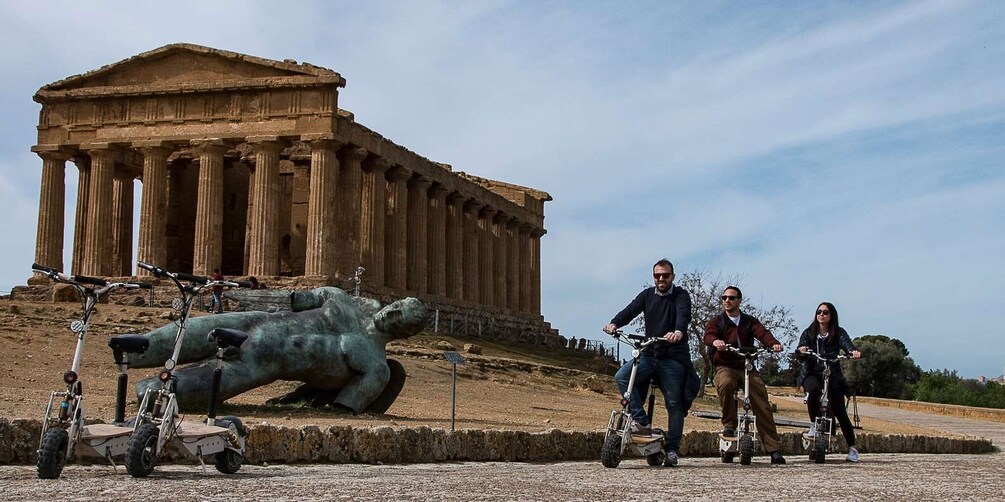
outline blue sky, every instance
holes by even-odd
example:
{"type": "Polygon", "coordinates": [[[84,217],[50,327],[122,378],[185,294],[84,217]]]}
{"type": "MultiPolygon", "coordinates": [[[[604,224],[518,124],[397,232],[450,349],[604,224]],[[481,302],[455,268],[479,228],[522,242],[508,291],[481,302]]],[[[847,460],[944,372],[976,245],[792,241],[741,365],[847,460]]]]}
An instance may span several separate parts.
{"type": "MultiPolygon", "coordinates": [[[[603,339],[600,329],[648,279],[652,262],[665,255],[676,264],[678,273],[698,269],[743,277],[743,292],[765,304],[790,305],[800,326],[808,323],[819,300],[834,301],[851,335],[880,333],[903,340],[922,368],[953,368],[965,376],[1000,375],[1005,364],[1005,330],[994,320],[1005,274],[1003,265],[1005,198],[1005,3],[997,2],[434,2],[285,2],[282,8],[267,2],[20,2],[0,0],[0,107],[0,195],[8,214],[0,222],[0,291],[25,282],[33,256],[41,161],[31,151],[39,106],[30,99],[39,86],[173,42],[188,42],[279,60],[290,58],[332,68],[348,79],[339,101],[361,123],[409,149],[462,171],[546,190],[556,199],[547,205],[542,260],[544,315],[563,335],[603,339]]],[[[70,243],[76,170],[67,169],[67,239],[70,243]]]]}

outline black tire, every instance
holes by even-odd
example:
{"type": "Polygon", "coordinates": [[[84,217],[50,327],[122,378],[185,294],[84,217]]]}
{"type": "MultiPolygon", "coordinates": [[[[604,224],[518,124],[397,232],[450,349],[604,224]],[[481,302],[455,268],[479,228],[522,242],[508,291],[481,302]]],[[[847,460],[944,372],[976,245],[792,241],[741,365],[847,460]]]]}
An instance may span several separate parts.
{"type": "Polygon", "coordinates": [[[601,459],[602,465],[608,468],[615,468],[620,464],[621,458],[621,436],[617,434],[611,434],[604,442],[601,453],[601,459]]]}
{"type": "Polygon", "coordinates": [[[666,454],[663,450],[655,453],[646,456],[647,465],[651,466],[659,466],[663,464],[666,458],[666,454]]]}
{"type": "Polygon", "coordinates": [[[125,464],[127,472],[134,477],[146,477],[153,471],[156,464],[156,447],[159,431],[153,424],[148,423],[140,426],[132,436],[129,443],[125,459],[125,464]]]}
{"type": "Polygon", "coordinates": [[[809,450],[808,456],[809,460],[815,460],[816,456],[816,451],[815,447],[809,450]]]}
{"type": "Polygon", "coordinates": [[[829,439],[827,434],[818,433],[814,442],[814,452],[813,459],[815,463],[820,464],[825,463],[826,454],[828,449],[828,445],[829,439]]]}
{"type": "Polygon", "coordinates": [[[735,457],[735,453],[731,452],[722,452],[721,455],[721,459],[722,463],[733,463],[735,457]]]}
{"type": "Polygon", "coordinates": [[[752,459],[754,447],[753,438],[749,435],[745,435],[740,438],[738,447],[740,458],[740,465],[750,465],[752,459]]]}
{"type": "Polygon", "coordinates": [[[66,461],[66,451],[68,444],[68,434],[65,429],[57,428],[50,428],[41,443],[37,461],[37,474],[40,479],[58,479],[60,476],[66,461]]]}
{"type": "MultiPolygon", "coordinates": [[[[224,474],[234,474],[238,472],[243,463],[243,453],[232,449],[226,449],[215,455],[215,466],[218,471],[224,474]]],[[[236,417],[230,416],[226,416],[216,420],[216,425],[227,428],[234,427],[239,435],[246,436],[247,432],[240,420],[236,417]]]]}

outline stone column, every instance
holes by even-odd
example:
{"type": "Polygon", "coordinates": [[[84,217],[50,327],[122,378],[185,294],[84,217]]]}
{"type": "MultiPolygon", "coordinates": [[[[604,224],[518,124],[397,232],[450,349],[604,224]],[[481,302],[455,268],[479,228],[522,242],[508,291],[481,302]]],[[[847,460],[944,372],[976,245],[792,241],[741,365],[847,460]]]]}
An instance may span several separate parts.
{"type": "Polygon", "coordinates": [[[397,166],[387,172],[388,183],[387,187],[385,239],[385,275],[386,283],[389,287],[399,290],[405,290],[407,286],[407,236],[406,232],[407,202],[408,198],[406,182],[411,176],[411,171],[403,167],[397,166]]]}
{"type": "Polygon", "coordinates": [[[522,224],[519,229],[519,249],[520,271],[519,279],[520,303],[520,311],[529,315],[532,311],[531,305],[532,301],[532,290],[530,261],[532,255],[530,234],[533,227],[528,224],[522,224]]]}
{"type": "Polygon", "coordinates": [[[514,311],[520,311],[520,271],[521,267],[520,258],[519,233],[520,221],[515,218],[511,218],[507,223],[508,236],[507,253],[508,264],[506,277],[507,283],[507,308],[514,311]]]}
{"type": "Polygon", "coordinates": [[[280,190],[279,169],[279,154],[285,146],[275,137],[247,138],[255,151],[255,171],[251,196],[250,227],[247,274],[260,277],[279,275],[279,229],[277,216],[279,209],[280,190]]]}
{"type": "Polygon", "coordinates": [[[195,147],[194,151],[199,157],[199,172],[196,209],[195,234],[193,256],[193,275],[212,276],[213,270],[221,266],[222,256],[223,178],[224,154],[229,148],[218,140],[209,140],[201,141],[193,140],[191,144],[195,147]]]}
{"type": "Polygon", "coordinates": [[[65,162],[70,158],[69,154],[58,151],[39,151],[35,151],[43,160],[35,251],[35,263],[63,271],[63,240],[65,196],[65,162]]]}
{"type": "Polygon", "coordinates": [[[478,212],[484,205],[471,198],[464,206],[464,233],[463,238],[464,242],[463,265],[464,287],[464,299],[474,303],[480,303],[479,276],[480,271],[479,256],[478,212]]]}
{"type": "Polygon", "coordinates": [[[454,192],[447,198],[446,233],[446,258],[445,262],[446,272],[447,295],[451,298],[460,300],[464,299],[464,225],[465,221],[464,212],[464,205],[468,198],[460,193],[454,192]]]}
{"type": "Polygon", "coordinates": [[[429,292],[436,295],[443,296],[447,295],[446,268],[446,230],[447,224],[446,197],[449,192],[442,184],[437,184],[430,189],[430,212],[427,226],[429,275],[428,276],[429,292]]]}
{"type": "MultiPolygon", "coordinates": [[[[143,187],[141,203],[139,237],[136,258],[140,261],[162,267],[166,266],[166,249],[167,195],[168,191],[167,180],[167,159],[172,150],[156,144],[144,144],[134,143],[134,147],[139,148],[144,157],[142,180],[143,187]]],[[[138,276],[150,276],[151,272],[138,267],[136,271],[138,276]]]]}
{"type": "Polygon", "coordinates": [[[540,271],[541,260],[540,251],[541,247],[540,239],[545,233],[545,229],[535,228],[530,235],[531,239],[531,250],[532,256],[530,262],[530,271],[532,287],[531,288],[531,314],[541,315],[541,269],[540,271]]]}
{"type": "Polygon", "coordinates": [[[336,276],[344,279],[353,276],[359,264],[360,250],[360,217],[362,174],[361,163],[368,153],[365,149],[349,145],[339,151],[341,165],[336,193],[336,228],[335,241],[337,252],[335,257],[336,265],[336,276]]]}
{"type": "Polygon", "coordinates": [[[386,172],[390,165],[384,158],[375,157],[368,160],[362,164],[363,171],[360,228],[360,262],[366,271],[364,276],[367,283],[379,286],[385,285],[384,251],[385,241],[385,220],[387,197],[387,182],[385,176],[386,172]]]}
{"type": "Polygon", "coordinates": [[[507,272],[508,258],[506,253],[508,241],[506,237],[506,223],[509,218],[505,213],[500,212],[492,221],[492,239],[494,246],[493,254],[494,299],[494,305],[502,309],[507,308],[507,272]]]}
{"type": "Polygon", "coordinates": [[[334,276],[336,222],[335,197],[339,171],[339,162],[336,152],[339,144],[331,139],[310,140],[311,152],[311,162],[306,241],[305,276],[334,276]]]}
{"type": "Polygon", "coordinates": [[[420,175],[415,175],[408,183],[407,248],[408,263],[407,284],[409,290],[420,293],[428,293],[428,244],[427,237],[429,200],[428,191],[431,184],[430,180],[420,175]]]}
{"type": "Polygon", "coordinates": [[[498,210],[486,206],[481,212],[478,219],[479,249],[479,295],[480,303],[485,306],[490,306],[494,304],[494,269],[493,265],[494,259],[494,248],[492,240],[492,221],[498,210]]]}
{"type": "Polygon", "coordinates": [[[133,218],[133,181],[135,176],[131,169],[125,168],[115,169],[113,180],[113,197],[112,218],[113,222],[112,235],[112,275],[119,276],[132,276],[132,240],[133,218]]]}
{"type": "Polygon", "coordinates": [[[85,252],[87,223],[88,219],[88,204],[90,188],[91,160],[89,156],[80,155],[72,158],[78,170],[78,181],[74,229],[71,269],[74,274],[83,274],[83,267],[85,252]]]}
{"type": "Polygon", "coordinates": [[[84,258],[81,271],[82,275],[103,277],[112,275],[113,177],[117,152],[106,144],[92,146],[86,150],[91,158],[91,173],[89,182],[87,219],[84,249],[84,258]]]}

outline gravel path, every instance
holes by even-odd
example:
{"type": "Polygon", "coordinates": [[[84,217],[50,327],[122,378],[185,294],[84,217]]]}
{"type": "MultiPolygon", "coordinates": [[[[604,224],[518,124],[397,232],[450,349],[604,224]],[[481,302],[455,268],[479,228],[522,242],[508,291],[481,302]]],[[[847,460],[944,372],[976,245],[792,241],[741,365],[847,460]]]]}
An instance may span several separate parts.
{"type": "MultiPolygon", "coordinates": [[[[716,500],[746,496],[751,489],[759,500],[844,500],[853,499],[940,500],[976,500],[999,499],[1005,490],[1005,453],[985,455],[935,455],[865,454],[857,465],[843,462],[843,455],[836,455],[824,465],[813,464],[803,456],[790,456],[788,465],[772,467],[764,456],[755,457],[753,465],[723,464],[716,458],[685,458],[675,469],[647,467],[642,459],[628,458],[616,469],[606,469],[597,462],[574,462],[543,464],[515,463],[463,463],[395,465],[299,465],[244,466],[238,474],[229,477],[218,473],[211,466],[204,475],[197,465],[160,465],[149,479],[135,479],[104,466],[67,466],[60,481],[37,480],[33,466],[0,466],[0,500],[38,500],[53,498],[72,500],[145,500],[164,498],[174,501],[201,500],[516,500],[660,500],[665,499],[716,500]]],[[[996,445],[1005,444],[1005,424],[978,421],[861,404],[860,415],[905,422],[954,433],[991,438],[996,445]]]]}

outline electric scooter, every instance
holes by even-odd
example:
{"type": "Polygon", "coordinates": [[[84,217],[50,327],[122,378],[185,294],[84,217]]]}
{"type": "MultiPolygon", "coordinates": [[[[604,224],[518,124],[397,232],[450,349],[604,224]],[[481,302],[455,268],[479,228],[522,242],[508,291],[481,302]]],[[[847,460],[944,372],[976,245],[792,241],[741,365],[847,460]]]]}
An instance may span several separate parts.
{"type": "Polygon", "coordinates": [[[202,456],[215,455],[216,470],[226,474],[236,473],[242,465],[248,431],[237,417],[227,416],[215,418],[222,375],[223,354],[227,347],[239,348],[247,338],[247,334],[237,329],[215,328],[208,335],[209,340],[217,343],[217,363],[213,376],[207,420],[198,423],[184,422],[179,415],[179,407],[175,393],[177,378],[173,373],[179,358],[188,320],[194,301],[203,290],[214,287],[251,287],[247,282],[215,281],[185,273],[173,272],[139,261],[138,266],[151,272],[155,277],[171,279],[182,295],[171,303],[179,314],[178,327],[173,352],[158,377],[161,382],[160,389],[147,389],[141,401],[133,433],[126,454],[126,469],[132,477],[146,477],[152,472],[167,443],[175,441],[199,460],[205,474],[206,468],[202,456]]]}
{"type": "Polygon", "coordinates": [[[833,358],[827,358],[812,350],[808,350],[806,354],[811,355],[824,364],[822,388],[820,403],[820,415],[814,420],[812,432],[804,433],[802,437],[803,448],[808,450],[808,458],[819,464],[824,463],[827,453],[836,449],[836,439],[834,435],[834,418],[830,410],[829,401],[830,377],[832,372],[831,365],[843,359],[849,359],[848,355],[839,355],[833,358]]]}
{"type": "MultiPolygon", "coordinates": [[[[641,335],[631,335],[618,330],[611,334],[620,342],[633,346],[632,354],[633,360],[631,374],[628,386],[621,400],[621,408],[612,411],[601,452],[601,464],[609,468],[616,468],[620,463],[626,451],[645,457],[648,465],[653,466],[662,465],[666,457],[666,440],[664,432],[658,428],[652,428],[651,435],[633,435],[631,431],[635,422],[629,410],[629,404],[634,388],[642,350],[652,344],[666,341],[661,338],[647,338],[641,335]]],[[[651,380],[647,411],[651,425],[656,392],[659,388],[656,378],[651,380]]]]}
{"type": "MultiPolygon", "coordinates": [[[[42,420],[37,462],[37,476],[42,479],[59,479],[64,466],[75,455],[104,457],[115,468],[113,457],[121,456],[126,452],[132,428],[123,426],[124,400],[116,403],[116,421],[112,424],[99,424],[85,425],[85,412],[82,382],[78,376],[91,316],[97,304],[104,295],[115,289],[151,288],[149,284],[126,282],[109,283],[104,279],[78,275],[65,275],[54,269],[33,263],[32,268],[34,272],[43,274],[56,282],[70,285],[79,292],[83,300],[81,318],[72,322],[69,329],[78,337],[70,369],[63,375],[66,391],[52,391],[42,420]],[[53,411],[57,406],[58,410],[54,416],[53,411]]],[[[128,377],[120,364],[118,387],[119,394],[123,396],[128,377]]]]}
{"type": "Polygon", "coordinates": [[[737,435],[732,438],[719,433],[720,454],[722,463],[732,463],[737,453],[739,453],[741,465],[750,465],[757,444],[756,433],[756,418],[751,412],[749,385],[749,373],[754,369],[753,362],[763,353],[768,351],[763,348],[745,347],[739,348],[729,345],[727,349],[736,353],[745,358],[744,373],[744,383],[742,403],[743,414],[738,418],[737,435]]]}

